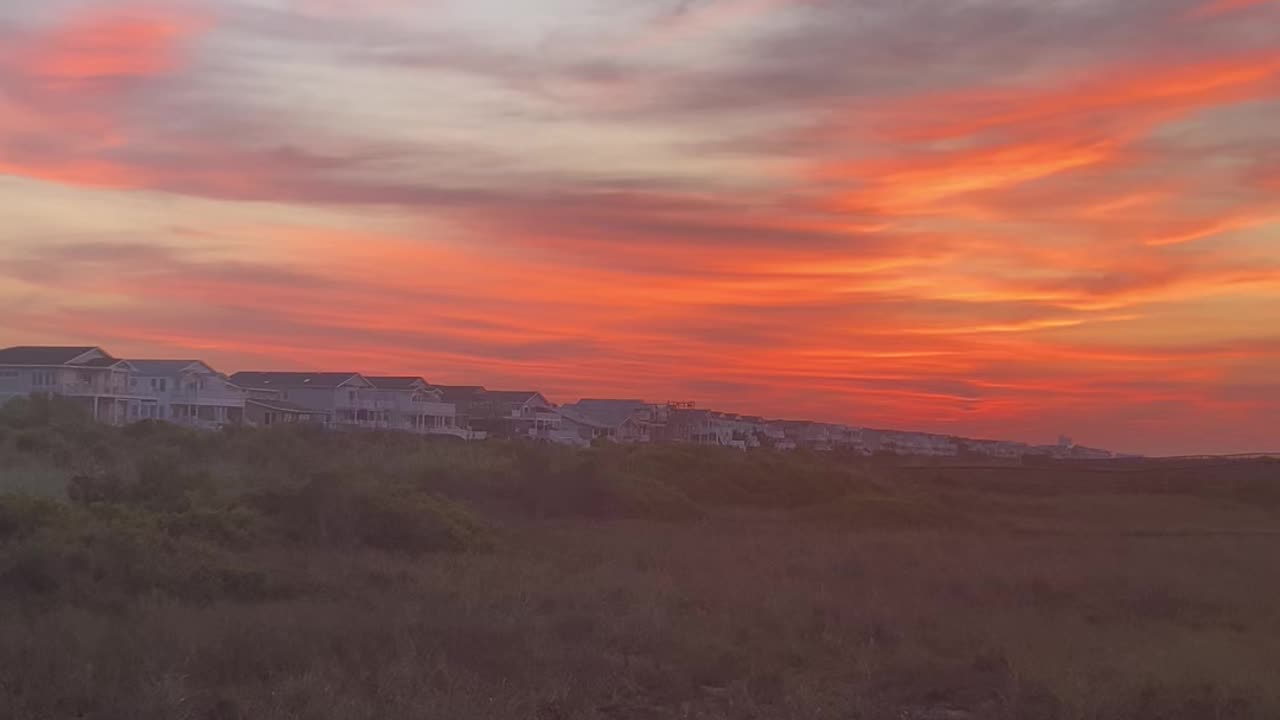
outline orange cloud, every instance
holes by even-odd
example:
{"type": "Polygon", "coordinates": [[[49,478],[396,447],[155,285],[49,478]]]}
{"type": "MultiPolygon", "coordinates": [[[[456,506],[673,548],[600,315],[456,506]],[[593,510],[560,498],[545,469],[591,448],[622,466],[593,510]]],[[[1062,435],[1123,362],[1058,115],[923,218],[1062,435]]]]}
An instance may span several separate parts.
{"type": "MultiPolygon", "coordinates": [[[[290,366],[424,374],[436,381],[537,387],[562,400],[590,394],[692,399],[727,410],[1033,439],[1074,431],[1093,444],[1149,448],[1160,438],[1201,428],[1201,417],[1248,428],[1280,402],[1266,369],[1280,362],[1280,346],[1262,336],[1279,321],[1280,263],[1256,231],[1275,218],[1274,138],[1241,107],[1220,115],[1205,112],[1279,95],[1280,55],[1270,52],[1135,63],[1041,77],[1028,86],[951,88],[900,99],[901,84],[869,90],[853,105],[844,90],[788,108],[786,122],[825,124],[823,132],[771,135],[775,117],[734,117],[761,138],[759,170],[739,156],[721,178],[541,167],[538,152],[457,178],[375,138],[325,146],[324,135],[252,134],[185,133],[145,113],[152,92],[174,87],[199,38],[201,23],[153,10],[79,15],[5,46],[0,114],[0,172],[74,187],[56,191],[109,208],[102,241],[75,222],[22,209],[23,235],[0,245],[0,304],[24,309],[0,319],[6,333],[104,343],[120,353],[167,354],[191,347],[226,369],[290,366]],[[801,171],[779,181],[769,152],[785,152],[801,171]],[[166,212],[204,233],[180,234],[167,226],[166,212]],[[135,231],[122,216],[144,205],[135,231]],[[161,201],[129,190],[171,192],[161,201]],[[1262,330],[1244,328],[1251,311],[1262,330]]],[[[781,0],[736,0],[703,6],[657,30],[648,44],[713,32],[788,5],[781,0]]],[[[695,146],[722,128],[698,114],[605,118],[695,146]]],[[[378,80],[389,105],[412,67],[378,80]]],[[[666,68],[656,76],[659,93],[682,81],[685,68],[666,68]]],[[[307,4],[315,33],[338,6],[307,4]]],[[[590,122],[568,103],[555,106],[554,121],[590,122]]],[[[351,103],[352,86],[308,88],[351,103]]],[[[41,182],[4,181],[38,197],[41,182]]],[[[1210,428],[1215,448],[1238,442],[1210,428]]],[[[628,68],[623,84],[654,79],[628,68]]],[[[421,88],[405,81],[404,96],[421,97],[421,88]]],[[[484,103],[506,109],[490,87],[484,103]]]]}
{"type": "Polygon", "coordinates": [[[1177,225],[1147,239],[1146,244],[1154,246],[1178,245],[1206,239],[1232,232],[1260,227],[1275,222],[1280,222],[1280,206],[1265,210],[1244,209],[1219,218],[1204,220],[1182,222],[1177,225]]]}
{"type": "Polygon", "coordinates": [[[930,212],[938,210],[940,201],[973,192],[1002,189],[1074,169],[1096,165],[1111,160],[1117,153],[1116,144],[1106,140],[1054,140],[1010,144],[965,151],[923,154],[915,157],[820,167],[818,176],[823,179],[860,180],[865,187],[839,197],[835,203],[835,207],[852,210],[866,209],[889,214],[930,212]]]}
{"type": "Polygon", "coordinates": [[[1155,125],[1196,110],[1280,94],[1280,52],[1272,51],[1172,66],[1099,67],[1084,78],[1044,88],[1043,81],[1034,88],[971,91],[928,96],[885,108],[881,122],[887,136],[908,141],[934,141],[972,136],[992,130],[1091,121],[1128,139],[1145,133],[1155,125]]]}

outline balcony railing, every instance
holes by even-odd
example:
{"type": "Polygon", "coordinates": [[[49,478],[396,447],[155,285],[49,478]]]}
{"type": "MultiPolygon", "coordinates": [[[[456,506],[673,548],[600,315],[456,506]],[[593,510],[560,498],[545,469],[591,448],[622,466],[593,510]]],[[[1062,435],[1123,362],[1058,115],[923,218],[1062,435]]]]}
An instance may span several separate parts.
{"type": "Polygon", "coordinates": [[[412,408],[413,412],[425,415],[444,417],[452,417],[456,415],[456,406],[452,404],[426,401],[414,401],[412,408]]]}
{"type": "Polygon", "coordinates": [[[427,430],[427,434],[432,435],[444,435],[456,437],[464,440],[475,441],[487,439],[487,433],[483,431],[472,430],[468,428],[450,427],[444,427],[440,428],[431,428],[427,430]]]}
{"type": "Polygon", "coordinates": [[[68,396],[78,397],[95,396],[155,397],[150,393],[141,388],[130,388],[127,383],[100,383],[79,381],[66,383],[46,388],[37,388],[37,390],[45,390],[68,396]]]}
{"type": "Polygon", "coordinates": [[[213,390],[183,389],[174,392],[171,396],[171,401],[176,403],[222,405],[243,405],[246,398],[246,394],[213,390]]]}
{"type": "Polygon", "coordinates": [[[396,403],[392,400],[367,399],[363,398],[352,400],[344,397],[339,399],[336,403],[336,409],[341,410],[389,411],[396,409],[396,403]]]}

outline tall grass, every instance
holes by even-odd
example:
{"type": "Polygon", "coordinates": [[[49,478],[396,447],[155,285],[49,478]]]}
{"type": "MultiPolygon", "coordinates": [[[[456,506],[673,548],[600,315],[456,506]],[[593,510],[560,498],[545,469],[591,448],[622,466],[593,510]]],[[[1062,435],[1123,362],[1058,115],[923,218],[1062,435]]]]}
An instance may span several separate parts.
{"type": "Polygon", "coordinates": [[[897,460],[674,447],[569,449],[512,443],[461,444],[399,435],[330,435],[302,428],[198,434],[157,423],[114,429],[97,426],[57,403],[0,410],[0,716],[7,718],[535,718],[818,718],[1118,720],[1265,719],[1280,717],[1280,580],[1273,568],[1280,542],[1279,465],[1261,462],[1212,465],[1197,482],[1194,466],[924,468],[897,460]]]}

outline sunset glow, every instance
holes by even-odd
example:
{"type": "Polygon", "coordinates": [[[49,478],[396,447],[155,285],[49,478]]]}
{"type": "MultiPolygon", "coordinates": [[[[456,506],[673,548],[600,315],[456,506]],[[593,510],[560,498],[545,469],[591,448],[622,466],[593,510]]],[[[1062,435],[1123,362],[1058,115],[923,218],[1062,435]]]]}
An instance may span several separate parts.
{"type": "Polygon", "coordinates": [[[1143,453],[1280,451],[1280,3],[1255,0],[1130,0],[1067,1],[603,0],[376,2],[293,0],[7,0],[0,20],[0,344],[98,344],[121,356],[198,357],[221,369],[322,369],[422,375],[434,382],[539,389],[556,402],[596,396],[686,400],[728,411],[1048,443],[1064,432],[1084,444],[1143,453]]]}

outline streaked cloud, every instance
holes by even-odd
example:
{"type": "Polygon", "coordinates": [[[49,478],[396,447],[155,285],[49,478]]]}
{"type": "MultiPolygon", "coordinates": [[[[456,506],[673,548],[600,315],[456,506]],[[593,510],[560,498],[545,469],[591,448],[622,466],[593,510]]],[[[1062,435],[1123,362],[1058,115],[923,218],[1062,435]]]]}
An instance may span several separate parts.
{"type": "Polygon", "coordinates": [[[1063,431],[1089,443],[1143,451],[1266,449],[1268,420],[1280,414],[1280,341],[1269,328],[1280,327],[1280,134],[1271,120],[1280,104],[1280,44],[1265,23],[1280,5],[1179,0],[835,2],[784,0],[622,3],[602,0],[347,3],[243,0],[142,4],[112,0],[15,0],[0,10],[0,279],[0,342],[101,342],[128,354],[197,353],[226,368],[296,365],[421,373],[439,381],[542,387],[559,399],[608,394],[696,400],[731,410],[1044,441],[1063,431]]]}

